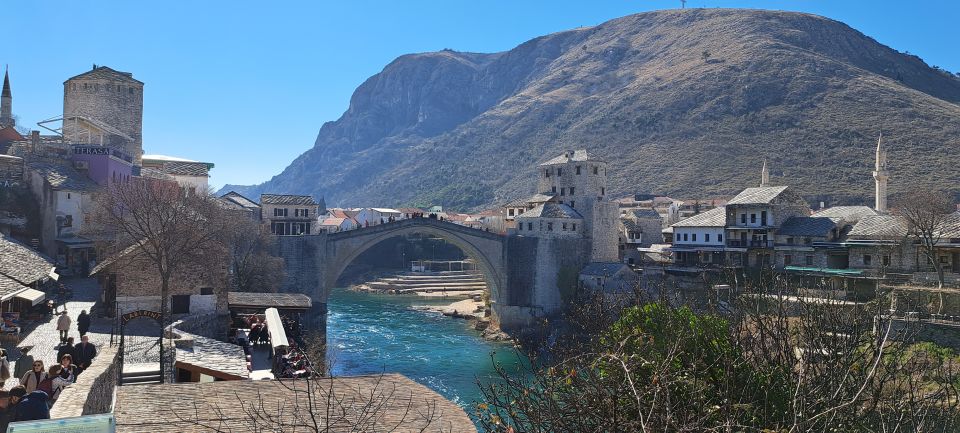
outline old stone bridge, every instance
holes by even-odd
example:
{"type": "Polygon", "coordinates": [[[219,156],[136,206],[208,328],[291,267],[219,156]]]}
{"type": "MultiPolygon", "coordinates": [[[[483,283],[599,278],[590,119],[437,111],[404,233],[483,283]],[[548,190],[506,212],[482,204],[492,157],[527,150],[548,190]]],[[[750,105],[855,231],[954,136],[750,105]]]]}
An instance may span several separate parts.
{"type": "Polygon", "coordinates": [[[281,290],[288,292],[299,292],[311,296],[316,307],[317,325],[324,328],[327,298],[343,270],[363,252],[389,238],[415,233],[437,236],[458,247],[468,256],[475,260],[487,283],[494,313],[503,328],[507,329],[525,326],[534,318],[554,311],[562,304],[557,281],[562,269],[567,273],[580,269],[586,254],[582,245],[559,239],[542,239],[501,235],[429,218],[413,218],[342,232],[302,236],[278,236],[279,253],[285,259],[287,278],[281,290]]]}

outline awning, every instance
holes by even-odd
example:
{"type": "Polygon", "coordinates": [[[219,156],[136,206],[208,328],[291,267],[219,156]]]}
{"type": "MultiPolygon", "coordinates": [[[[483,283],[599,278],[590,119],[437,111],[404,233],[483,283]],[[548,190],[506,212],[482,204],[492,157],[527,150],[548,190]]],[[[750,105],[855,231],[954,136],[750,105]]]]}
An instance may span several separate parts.
{"type": "Polygon", "coordinates": [[[275,349],[288,347],[288,343],[283,324],[278,311],[276,308],[268,308],[265,312],[265,320],[273,348],[275,349]]]}
{"type": "Polygon", "coordinates": [[[94,244],[92,240],[83,237],[77,236],[65,236],[56,238],[56,242],[61,243],[68,249],[80,249],[93,248],[94,244]]]}
{"type": "Polygon", "coordinates": [[[41,291],[29,288],[16,294],[15,297],[28,301],[30,301],[32,306],[37,305],[45,299],[45,293],[41,291]]]}

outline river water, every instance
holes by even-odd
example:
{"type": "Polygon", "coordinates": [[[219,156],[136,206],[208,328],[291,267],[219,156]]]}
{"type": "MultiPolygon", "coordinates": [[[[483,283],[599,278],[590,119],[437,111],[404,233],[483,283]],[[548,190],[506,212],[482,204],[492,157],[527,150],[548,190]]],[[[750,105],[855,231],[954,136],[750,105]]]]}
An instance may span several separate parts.
{"type": "Polygon", "coordinates": [[[417,305],[448,305],[452,300],[437,300],[407,295],[392,295],[354,292],[344,289],[334,289],[328,301],[328,319],[327,323],[328,357],[333,363],[332,369],[333,375],[349,375],[391,373],[400,373],[434,390],[463,407],[469,415],[473,416],[475,409],[474,403],[483,398],[476,380],[487,383],[494,378],[493,358],[507,366],[516,366],[517,358],[511,344],[486,341],[465,320],[446,317],[434,312],[421,311],[411,308],[417,305]]]}

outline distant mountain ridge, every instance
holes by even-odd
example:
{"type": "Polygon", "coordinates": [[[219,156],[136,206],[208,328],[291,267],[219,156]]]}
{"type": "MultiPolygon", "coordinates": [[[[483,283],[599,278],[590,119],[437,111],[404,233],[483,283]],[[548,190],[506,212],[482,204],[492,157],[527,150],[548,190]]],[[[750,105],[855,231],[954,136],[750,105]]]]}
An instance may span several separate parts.
{"type": "Polygon", "coordinates": [[[283,172],[259,186],[224,186],[254,198],[262,192],[324,195],[328,205],[385,206],[440,204],[458,209],[476,209],[534,193],[536,164],[570,149],[585,148],[609,160],[609,191],[613,197],[642,191],[689,199],[728,195],[757,183],[763,158],[769,161],[773,183],[790,185],[809,198],[836,204],[871,202],[873,151],[881,129],[889,149],[892,195],[917,187],[958,190],[960,180],[960,79],[883,45],[840,22],[804,13],[727,9],[684,9],[635,14],[601,24],[537,37],[507,52],[484,54],[444,51],[400,56],[357,88],[346,111],[338,120],[322,125],[314,146],[294,160],[283,172]]]}

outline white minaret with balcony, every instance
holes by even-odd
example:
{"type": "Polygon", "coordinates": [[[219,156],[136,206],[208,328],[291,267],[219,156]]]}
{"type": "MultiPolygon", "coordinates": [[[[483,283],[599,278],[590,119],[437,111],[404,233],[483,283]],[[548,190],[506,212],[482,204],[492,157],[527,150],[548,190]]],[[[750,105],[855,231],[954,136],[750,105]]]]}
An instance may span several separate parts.
{"type": "Polygon", "coordinates": [[[884,213],[888,211],[887,204],[887,183],[889,178],[889,174],[887,168],[887,152],[882,144],[882,132],[877,143],[876,154],[875,169],[872,174],[875,180],[875,210],[879,212],[884,213]]]}

